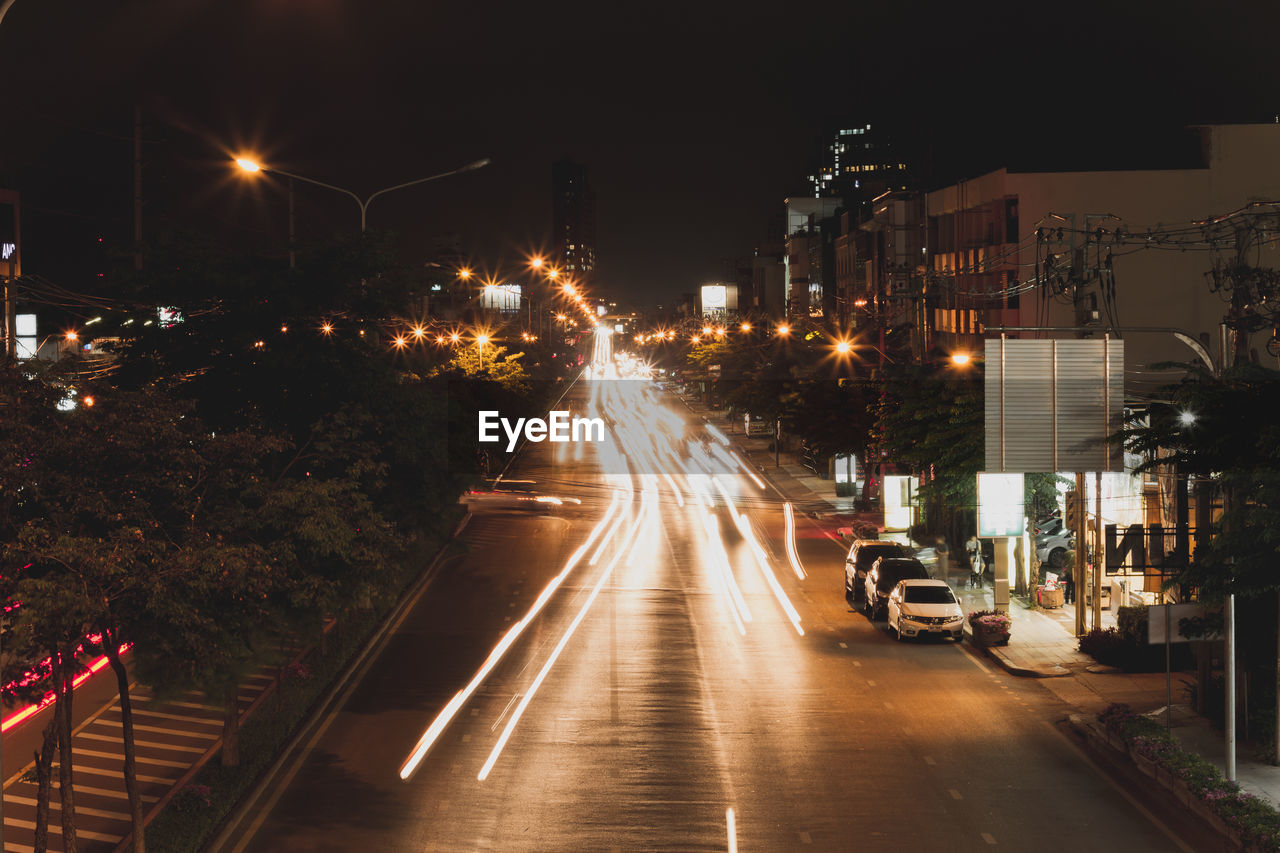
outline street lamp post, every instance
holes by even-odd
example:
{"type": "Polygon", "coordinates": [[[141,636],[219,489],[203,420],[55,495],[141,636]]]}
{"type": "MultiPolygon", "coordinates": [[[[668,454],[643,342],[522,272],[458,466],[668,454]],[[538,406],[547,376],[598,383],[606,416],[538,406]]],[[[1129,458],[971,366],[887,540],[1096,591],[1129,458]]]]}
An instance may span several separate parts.
{"type": "MultiPolygon", "coordinates": [[[[278,168],[265,166],[251,159],[245,158],[236,158],[235,162],[243,170],[250,173],[263,172],[270,172],[339,192],[355,200],[360,209],[361,221],[361,232],[366,231],[368,207],[375,198],[389,192],[432,181],[464,172],[479,169],[490,164],[491,159],[485,158],[471,162],[452,170],[388,187],[373,193],[363,200],[354,192],[331,184],[292,173],[278,168]]],[[[290,190],[292,194],[292,184],[290,190]]]]}

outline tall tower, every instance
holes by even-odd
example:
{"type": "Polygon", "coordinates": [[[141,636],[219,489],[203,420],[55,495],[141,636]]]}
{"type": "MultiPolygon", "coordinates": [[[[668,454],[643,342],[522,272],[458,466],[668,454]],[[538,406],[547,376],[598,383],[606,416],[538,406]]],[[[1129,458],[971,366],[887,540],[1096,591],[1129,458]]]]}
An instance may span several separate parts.
{"type": "Polygon", "coordinates": [[[587,167],[564,158],[552,165],[553,195],[553,234],[552,247],[557,257],[557,263],[566,275],[588,286],[592,283],[596,269],[596,225],[594,192],[590,184],[587,167]]]}

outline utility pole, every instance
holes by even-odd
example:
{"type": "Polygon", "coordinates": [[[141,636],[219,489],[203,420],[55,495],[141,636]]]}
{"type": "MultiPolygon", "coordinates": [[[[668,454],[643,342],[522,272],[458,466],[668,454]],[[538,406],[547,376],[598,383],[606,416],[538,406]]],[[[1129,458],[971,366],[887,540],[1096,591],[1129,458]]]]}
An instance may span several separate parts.
{"type": "Polygon", "coordinates": [[[1075,472],[1075,490],[1072,499],[1075,504],[1074,512],[1077,530],[1072,531],[1076,536],[1076,558],[1073,566],[1075,598],[1076,636],[1083,636],[1086,632],[1086,624],[1084,606],[1087,576],[1085,566],[1087,553],[1086,538],[1086,525],[1084,481],[1084,472],[1075,472]]]}

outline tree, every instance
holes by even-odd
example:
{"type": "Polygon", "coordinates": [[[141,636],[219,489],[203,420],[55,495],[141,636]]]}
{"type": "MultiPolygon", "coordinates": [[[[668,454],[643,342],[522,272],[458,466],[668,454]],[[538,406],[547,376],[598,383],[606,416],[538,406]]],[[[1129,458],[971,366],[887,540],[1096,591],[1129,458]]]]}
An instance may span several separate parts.
{"type": "Polygon", "coordinates": [[[876,404],[876,440],[889,461],[921,475],[921,495],[926,503],[926,522],[934,533],[944,532],[954,549],[965,539],[964,530],[971,529],[976,505],[976,476],[984,462],[983,399],[979,383],[913,366],[900,366],[887,376],[876,404]]]}
{"type": "Polygon", "coordinates": [[[1245,362],[1213,376],[1197,365],[1188,365],[1188,376],[1167,390],[1170,404],[1153,406],[1145,423],[1133,422],[1118,437],[1128,449],[1146,458],[1139,470],[1158,470],[1164,465],[1216,486],[1223,496],[1223,511],[1208,533],[1198,530],[1196,552],[1173,580],[1209,603],[1221,602],[1231,593],[1241,599],[1237,635],[1241,658],[1258,676],[1250,696],[1251,707],[1265,706],[1272,718],[1275,762],[1280,761],[1280,631],[1280,372],[1245,362]]]}

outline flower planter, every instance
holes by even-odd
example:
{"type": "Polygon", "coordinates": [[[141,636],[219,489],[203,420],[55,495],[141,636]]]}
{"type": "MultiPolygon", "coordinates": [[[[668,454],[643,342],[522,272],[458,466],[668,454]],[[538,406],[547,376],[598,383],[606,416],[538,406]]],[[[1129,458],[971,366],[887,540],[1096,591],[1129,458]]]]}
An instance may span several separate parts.
{"type": "Polygon", "coordinates": [[[1006,631],[993,630],[975,629],[973,633],[973,637],[975,644],[982,646],[988,646],[1007,645],[1010,638],[1010,632],[1006,631]]]}
{"type": "Polygon", "coordinates": [[[1130,756],[1134,764],[1143,774],[1155,780],[1157,773],[1157,764],[1154,760],[1147,757],[1136,752],[1131,752],[1130,756]]]}

